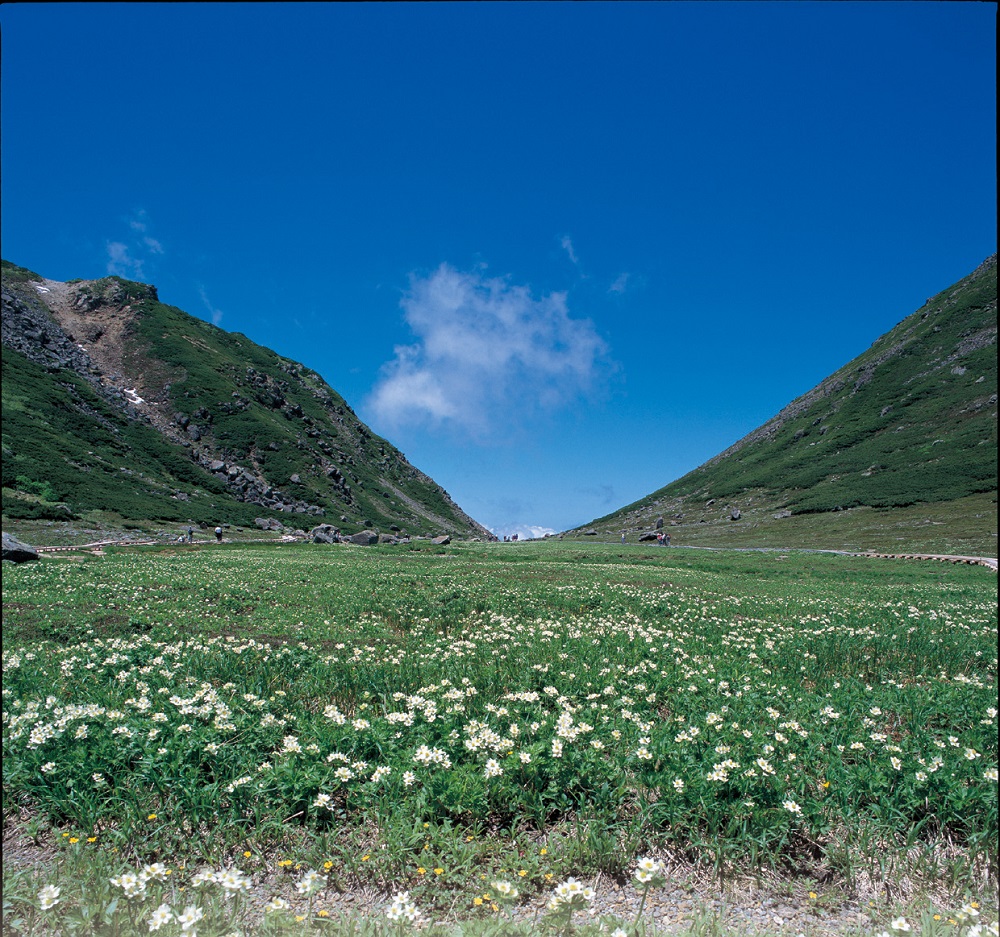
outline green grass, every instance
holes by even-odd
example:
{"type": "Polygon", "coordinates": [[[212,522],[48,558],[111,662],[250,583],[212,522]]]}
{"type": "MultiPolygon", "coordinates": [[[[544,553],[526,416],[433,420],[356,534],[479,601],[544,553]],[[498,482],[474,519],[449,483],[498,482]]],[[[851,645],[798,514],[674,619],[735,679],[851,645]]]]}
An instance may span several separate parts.
{"type": "MultiPolygon", "coordinates": [[[[657,855],[718,876],[777,876],[801,891],[821,879],[849,904],[867,887],[934,886],[954,905],[970,895],[992,907],[997,878],[996,578],[982,568],[893,563],[843,556],[699,551],[552,543],[367,549],[305,545],[112,549],[104,559],[55,560],[4,570],[4,823],[32,827],[52,851],[67,910],[84,906],[79,887],[91,888],[103,914],[116,893],[107,878],[157,860],[185,868],[239,866],[260,889],[296,897],[284,862],[328,876],[317,901],[351,889],[406,890],[426,913],[474,917],[483,881],[514,876],[525,902],[570,876],[628,881],[639,855],[657,855]]],[[[36,929],[47,919],[30,903],[46,875],[7,885],[36,929]]],[[[220,894],[206,904],[220,934],[227,900],[220,894]]],[[[142,925],[155,904],[128,905],[142,925]]],[[[238,913],[263,928],[258,906],[238,913]]]]}

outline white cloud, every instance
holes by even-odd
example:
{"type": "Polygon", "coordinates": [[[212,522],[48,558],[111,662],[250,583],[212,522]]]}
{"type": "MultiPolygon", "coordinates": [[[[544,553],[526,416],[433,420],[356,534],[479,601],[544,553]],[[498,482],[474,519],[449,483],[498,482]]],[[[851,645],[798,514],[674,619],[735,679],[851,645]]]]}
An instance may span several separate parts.
{"type": "Polygon", "coordinates": [[[609,292],[621,294],[625,292],[630,277],[630,273],[624,272],[619,275],[609,288],[609,292]]]}
{"type": "Polygon", "coordinates": [[[145,233],[149,227],[146,210],[138,209],[128,221],[128,226],[134,234],[126,239],[106,242],[107,264],[106,269],[109,274],[142,281],[146,277],[145,264],[154,256],[164,254],[164,249],[161,242],[145,233]]]}
{"type": "Polygon", "coordinates": [[[129,246],[121,242],[113,241],[106,244],[108,260],[106,269],[109,274],[130,278],[141,278],[143,274],[143,261],[131,256],[129,246]]]}
{"type": "Polygon", "coordinates": [[[208,298],[205,290],[203,286],[199,286],[199,295],[206,308],[210,314],[212,323],[217,326],[219,326],[223,318],[224,313],[220,310],[214,307],[208,298]]]}
{"type": "Polygon", "coordinates": [[[506,278],[489,278],[481,271],[461,272],[444,263],[428,277],[411,277],[410,289],[401,302],[406,320],[417,340],[414,344],[395,347],[395,359],[384,366],[367,406],[382,423],[395,426],[414,422],[455,429],[482,442],[514,427],[534,413],[564,406],[593,389],[608,366],[606,345],[589,320],[570,318],[565,293],[557,292],[536,298],[527,286],[512,285],[506,278]]]}
{"type": "Polygon", "coordinates": [[[519,540],[541,539],[547,535],[556,534],[555,530],[551,528],[537,525],[515,524],[510,524],[489,529],[493,534],[502,540],[505,537],[510,537],[516,534],[519,540]]]}
{"type": "Polygon", "coordinates": [[[570,260],[574,265],[578,265],[579,261],[574,249],[574,248],[571,238],[567,235],[561,236],[560,245],[567,253],[570,260]]]}

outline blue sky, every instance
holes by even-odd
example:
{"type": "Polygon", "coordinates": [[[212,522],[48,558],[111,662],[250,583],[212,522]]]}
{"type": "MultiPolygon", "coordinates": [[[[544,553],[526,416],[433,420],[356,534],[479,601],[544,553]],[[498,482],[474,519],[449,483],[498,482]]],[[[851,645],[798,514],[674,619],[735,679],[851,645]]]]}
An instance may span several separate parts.
{"type": "Polygon", "coordinates": [[[996,250],[995,5],[986,2],[249,4],[19,4],[2,6],[2,256],[56,280],[118,274],[156,284],[162,299],[317,369],[366,421],[436,480],[476,519],[499,531],[570,528],[622,506],[683,475],[770,417],[996,250]]]}

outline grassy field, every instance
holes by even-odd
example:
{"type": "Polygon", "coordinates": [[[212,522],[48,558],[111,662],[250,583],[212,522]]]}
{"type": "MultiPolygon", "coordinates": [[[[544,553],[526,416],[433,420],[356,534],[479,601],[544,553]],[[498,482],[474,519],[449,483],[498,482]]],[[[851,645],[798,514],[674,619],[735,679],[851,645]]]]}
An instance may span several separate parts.
{"type": "MultiPolygon", "coordinates": [[[[412,918],[452,921],[441,934],[644,933],[643,917],[599,920],[584,913],[590,897],[567,881],[604,881],[644,902],[665,869],[725,883],[755,880],[802,899],[812,918],[789,933],[831,933],[830,915],[848,906],[871,908],[871,932],[905,933],[899,909],[911,908],[906,928],[936,934],[995,933],[997,874],[997,577],[984,569],[810,554],[721,552],[548,542],[359,548],[296,544],[112,549],[103,557],[62,555],[4,571],[3,729],[4,933],[235,933],[405,933],[412,918]],[[339,916],[346,895],[368,895],[378,915],[339,916]],[[515,923],[526,906],[555,902],[530,924],[515,923]]],[[[694,915],[684,933],[725,933],[694,915]]]]}

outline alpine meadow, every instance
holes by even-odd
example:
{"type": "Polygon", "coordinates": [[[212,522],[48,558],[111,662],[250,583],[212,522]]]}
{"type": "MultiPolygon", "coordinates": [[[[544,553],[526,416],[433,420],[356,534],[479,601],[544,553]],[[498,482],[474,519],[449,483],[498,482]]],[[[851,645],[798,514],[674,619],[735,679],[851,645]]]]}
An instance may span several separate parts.
{"type": "Polygon", "coordinates": [[[766,2],[111,3],[0,5],[0,341],[2,345],[2,937],[1000,937],[996,64],[995,2],[773,3],[766,2]]]}
{"type": "MultiPolygon", "coordinates": [[[[948,546],[899,511],[952,511],[947,535],[983,553],[989,547],[971,513],[995,515],[995,257],[773,420],[689,477],[594,526],[634,534],[660,526],[687,536],[692,509],[711,543],[779,548],[752,552],[600,543],[596,529],[535,542],[499,543],[466,520],[466,541],[450,540],[462,518],[443,493],[421,503],[403,490],[440,491],[358,423],[321,377],[159,303],[150,287],[117,279],[61,285],[5,263],[4,529],[76,548],[41,553],[41,563],[4,564],[4,933],[283,933],[640,934],[980,934],[997,909],[997,634],[995,569],[880,560],[845,551],[803,552],[796,517],[877,514],[874,525],[848,528],[858,547],[948,546]],[[234,521],[220,545],[200,530],[223,502],[234,521]],[[353,513],[304,533],[288,521],[322,517],[334,503],[353,513]],[[393,526],[357,547],[350,534],[377,514],[393,526]],[[748,525],[734,504],[756,520],[755,497],[779,520],[748,525]],[[86,546],[100,528],[120,545],[86,546]],[[295,503],[275,483],[299,478],[295,503]],[[205,349],[226,365],[204,368],[205,349]]],[[[840,546],[844,526],[813,530],[807,545],[840,546]]]]}

